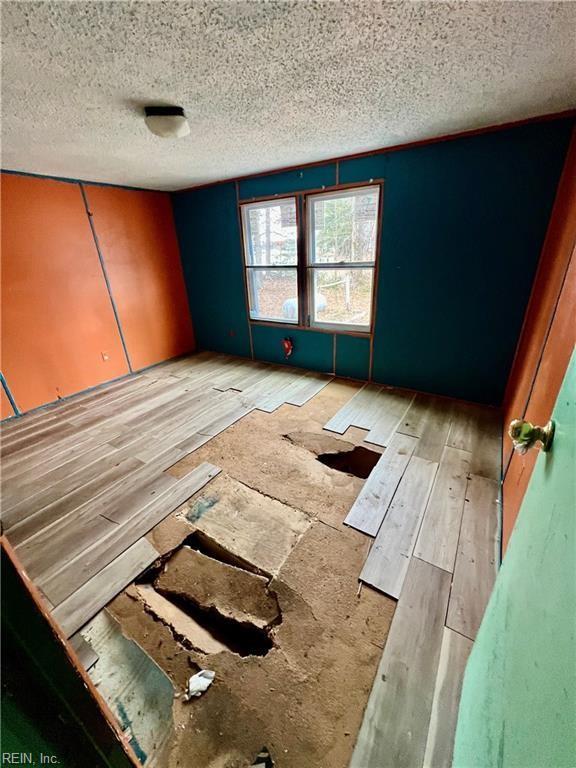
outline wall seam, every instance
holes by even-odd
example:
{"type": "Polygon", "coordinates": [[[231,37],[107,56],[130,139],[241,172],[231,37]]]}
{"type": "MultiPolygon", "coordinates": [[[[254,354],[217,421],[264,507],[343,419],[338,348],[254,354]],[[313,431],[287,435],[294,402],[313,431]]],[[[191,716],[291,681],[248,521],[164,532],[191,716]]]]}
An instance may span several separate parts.
{"type": "Polygon", "coordinates": [[[93,215],[89,208],[87,196],[82,181],[79,185],[87,216],[104,279],[112,307],[122,345],[130,373],[134,373],[131,363],[124,334],[122,328],[118,311],[113,295],[109,278],[93,220],[93,215]]]}
{"type": "Polygon", "coordinates": [[[337,357],[337,335],[335,332],[333,335],[333,373],[336,377],[337,357]]]}
{"type": "Polygon", "coordinates": [[[18,416],[22,413],[18,407],[14,397],[13,396],[4,375],[0,371],[0,382],[9,401],[14,411],[14,414],[18,416]]]}

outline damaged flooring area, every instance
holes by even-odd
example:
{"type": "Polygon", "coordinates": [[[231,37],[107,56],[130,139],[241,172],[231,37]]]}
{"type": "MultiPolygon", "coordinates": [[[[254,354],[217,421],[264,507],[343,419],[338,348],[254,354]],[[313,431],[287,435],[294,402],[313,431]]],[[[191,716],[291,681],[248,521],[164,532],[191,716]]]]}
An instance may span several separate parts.
{"type": "MultiPolygon", "coordinates": [[[[96,393],[96,400],[72,400],[7,430],[4,526],[18,554],[124,729],[144,765],[156,768],[245,768],[265,746],[279,768],[348,768],[358,736],[366,732],[365,712],[398,602],[368,582],[359,588],[359,580],[377,532],[354,528],[349,517],[354,508],[362,520],[382,505],[386,477],[395,478],[382,517],[402,507],[389,502],[425,464],[431,476],[423,491],[422,512],[433,487],[422,530],[433,524],[432,512],[446,480],[452,498],[450,450],[468,450],[465,437],[474,432],[461,406],[446,406],[446,417],[408,393],[381,393],[380,388],[208,354],[160,367],[96,393]],[[215,672],[214,681],[201,697],[185,700],[188,679],[202,669],[215,672]],[[386,408],[370,402],[385,395],[386,408]],[[56,447],[49,448],[51,431],[56,430],[56,447]]],[[[396,637],[403,626],[412,639],[411,652],[417,660],[428,639],[412,632],[406,614],[411,602],[400,597],[396,637]]],[[[442,720],[439,703],[426,691],[422,719],[442,720]]],[[[436,588],[412,569],[403,591],[436,588]]],[[[433,689],[441,644],[435,639],[433,664],[421,670],[433,689]]],[[[446,642],[441,668],[458,657],[459,645],[446,642]]],[[[430,556],[419,543],[413,561],[430,556]]],[[[400,733],[409,731],[405,721],[392,719],[400,733]]],[[[451,576],[445,568],[442,589],[449,590],[451,576]]],[[[482,477],[484,469],[479,465],[470,469],[482,477]]]]}
{"type": "Polygon", "coordinates": [[[370,589],[358,593],[357,575],[367,554],[367,538],[341,524],[364,482],[360,477],[325,465],[318,457],[352,454],[364,435],[355,429],[343,440],[322,432],[322,424],[358,387],[335,381],[301,409],[286,405],[271,415],[255,411],[169,471],[179,477],[205,461],[218,462],[223,471],[147,536],[162,556],[160,563],[107,607],[127,636],[133,638],[170,677],[178,694],[174,701],[174,741],[165,759],[168,766],[196,765],[208,768],[238,768],[249,765],[264,744],[279,767],[342,768],[347,767],[394,611],[394,601],[370,589]],[[189,677],[202,668],[216,671],[215,681],[204,696],[186,703],[182,698],[189,677]]]}

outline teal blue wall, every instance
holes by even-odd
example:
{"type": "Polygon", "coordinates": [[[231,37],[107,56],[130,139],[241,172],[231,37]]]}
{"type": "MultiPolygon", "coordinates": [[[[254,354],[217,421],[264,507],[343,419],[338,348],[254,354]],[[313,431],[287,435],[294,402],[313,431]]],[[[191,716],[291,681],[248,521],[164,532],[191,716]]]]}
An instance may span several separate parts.
{"type": "Polygon", "coordinates": [[[243,273],[243,260],[236,202],[236,192],[234,183],[224,183],[200,190],[177,194],[172,197],[184,274],[197,344],[200,349],[214,350],[241,356],[250,356],[250,348],[243,273]]]}
{"type": "Polygon", "coordinates": [[[335,371],[337,375],[357,379],[368,379],[369,375],[370,351],[370,339],[340,334],[335,336],[335,361],[336,359],[335,371]]]}
{"type": "MultiPolygon", "coordinates": [[[[540,123],[339,162],[339,184],[384,179],[383,215],[372,376],[375,381],[492,404],[501,403],[574,121],[567,119],[540,123]]],[[[234,183],[225,183],[193,191],[174,193],[173,203],[191,309],[199,347],[249,356],[250,352],[242,268],[241,244],[234,183]]],[[[296,341],[292,363],[325,371],[330,335],[307,330],[294,331],[253,325],[255,355],[258,359],[281,361],[280,339],[289,334],[296,341]]],[[[240,198],[270,196],[337,184],[337,164],[327,164],[240,180],[240,198]]],[[[336,345],[336,370],[341,376],[368,377],[369,341],[338,334],[336,345]]]]}
{"type": "Polygon", "coordinates": [[[274,363],[287,363],[321,372],[333,372],[333,335],[322,332],[298,329],[280,328],[272,326],[254,325],[252,331],[255,358],[261,360],[274,363]],[[293,340],[294,352],[290,359],[286,362],[281,342],[286,336],[293,340]]]}
{"type": "Polygon", "coordinates": [[[242,199],[258,197],[272,196],[278,194],[284,194],[315,189],[336,184],[336,162],[323,165],[271,174],[263,176],[244,179],[239,182],[239,194],[242,199]]]}

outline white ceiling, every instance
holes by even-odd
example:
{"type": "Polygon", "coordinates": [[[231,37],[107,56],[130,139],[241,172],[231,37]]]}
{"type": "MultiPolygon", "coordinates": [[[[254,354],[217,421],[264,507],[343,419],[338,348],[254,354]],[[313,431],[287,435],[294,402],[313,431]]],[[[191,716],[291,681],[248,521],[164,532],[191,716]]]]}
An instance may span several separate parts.
{"type": "Polygon", "coordinates": [[[161,1],[141,2],[9,2],[2,2],[3,76],[3,168],[161,189],[172,189],[538,115],[576,106],[576,2],[382,2],[378,0],[161,1]],[[160,139],[146,131],[141,108],[147,103],[183,105],[190,120],[191,136],[177,140],[160,139]]]}

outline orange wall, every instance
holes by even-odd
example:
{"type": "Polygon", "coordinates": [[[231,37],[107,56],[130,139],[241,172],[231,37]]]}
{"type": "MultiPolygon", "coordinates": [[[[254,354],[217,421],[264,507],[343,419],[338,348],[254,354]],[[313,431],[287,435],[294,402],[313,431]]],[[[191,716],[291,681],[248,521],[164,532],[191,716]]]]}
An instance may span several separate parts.
{"type": "MultiPolygon", "coordinates": [[[[21,412],[129,373],[129,369],[79,184],[2,173],[2,259],[1,368],[21,412]]],[[[98,211],[92,221],[102,226],[101,247],[119,316],[134,370],[193,349],[193,339],[168,194],[89,186],[90,201],[98,211]]]]}
{"type": "MultiPolygon", "coordinates": [[[[575,261],[576,229],[576,135],[574,133],[560,184],[549,228],[517,352],[507,388],[504,406],[505,431],[513,418],[524,418],[539,425],[545,425],[550,418],[576,339],[576,325],[574,321],[574,310],[576,306],[576,266],[575,261]]],[[[537,455],[533,450],[524,456],[513,453],[510,439],[505,433],[504,440],[503,532],[503,545],[505,549],[526,490],[537,455]]]]}
{"type": "Polygon", "coordinates": [[[24,411],[127,373],[128,369],[78,184],[4,174],[2,180],[2,370],[19,408],[24,411]]]}
{"type": "Polygon", "coordinates": [[[86,186],[85,190],[120,319],[132,366],[136,370],[190,351],[195,344],[169,195],[165,193],[136,191],[107,187],[86,186]]]}

